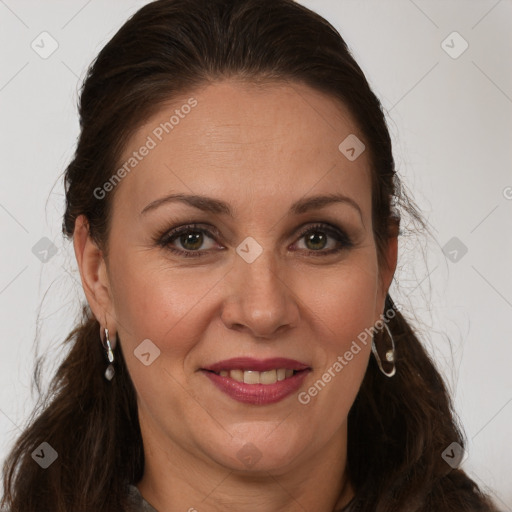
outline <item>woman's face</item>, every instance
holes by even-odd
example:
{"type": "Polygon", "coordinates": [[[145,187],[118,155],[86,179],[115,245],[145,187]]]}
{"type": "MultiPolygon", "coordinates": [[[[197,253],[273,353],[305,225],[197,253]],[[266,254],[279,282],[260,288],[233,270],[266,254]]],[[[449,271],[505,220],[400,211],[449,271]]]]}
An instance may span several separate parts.
{"type": "Polygon", "coordinates": [[[349,113],[333,99],[300,84],[256,86],[225,80],[174,100],[139,129],[129,141],[119,167],[133,158],[115,192],[105,282],[108,297],[95,312],[102,321],[107,310],[110,328],[117,332],[137,394],[141,427],[146,448],[164,451],[169,458],[194,457],[214,466],[279,472],[343,448],[348,413],[360,386],[369,360],[371,338],[356,351],[354,341],[379,319],[393,271],[380,269],[372,229],[369,153],[354,145],[349,138],[340,151],[339,144],[352,134],[364,139],[349,113]],[[257,364],[272,358],[286,358],[302,364],[305,370],[274,384],[250,384],[256,379],[272,382],[295,363],[274,361],[263,367],[257,364]],[[205,198],[189,200],[161,200],[172,194],[205,198]],[[214,369],[235,371],[216,375],[204,369],[220,362],[214,369]],[[169,231],[190,224],[195,225],[174,236],[169,231]],[[340,199],[311,201],[316,196],[336,196],[340,199]],[[245,362],[224,362],[234,358],[251,358],[245,362]],[[236,379],[245,379],[247,384],[237,384],[236,379]],[[264,368],[265,374],[249,371],[264,368]]]}

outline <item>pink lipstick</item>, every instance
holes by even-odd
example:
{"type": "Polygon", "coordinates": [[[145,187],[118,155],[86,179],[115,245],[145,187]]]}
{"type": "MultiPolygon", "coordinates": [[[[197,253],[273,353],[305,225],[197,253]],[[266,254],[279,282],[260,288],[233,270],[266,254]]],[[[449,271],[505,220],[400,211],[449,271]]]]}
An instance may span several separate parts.
{"type": "Polygon", "coordinates": [[[234,358],[227,360],[221,361],[201,369],[214,385],[233,399],[243,403],[258,405],[264,405],[278,402],[295,392],[299,389],[311,368],[307,365],[298,361],[286,358],[275,358],[260,360],[249,358],[234,358]]]}

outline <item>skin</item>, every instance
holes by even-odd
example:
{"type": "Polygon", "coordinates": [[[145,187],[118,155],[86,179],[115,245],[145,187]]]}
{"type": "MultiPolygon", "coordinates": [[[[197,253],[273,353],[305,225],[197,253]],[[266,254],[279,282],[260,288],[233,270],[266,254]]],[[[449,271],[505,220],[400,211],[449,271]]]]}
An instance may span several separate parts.
{"type": "Polygon", "coordinates": [[[347,415],[363,379],[371,351],[369,342],[307,405],[299,403],[296,393],[273,405],[241,404],[218,390],[199,369],[215,362],[240,355],[258,358],[288,357],[308,364],[313,369],[299,391],[308,390],[351,344],[360,333],[379,319],[396,264],[396,237],[391,238],[383,261],[378,260],[372,228],[370,166],[368,150],[351,163],[337,148],[351,132],[365,140],[346,108],[330,97],[303,85],[278,83],[255,86],[231,79],[204,87],[166,104],[128,140],[123,161],[145,142],[154,129],[192,96],[198,104],[115,188],[108,259],[89,237],[84,216],[76,220],[74,243],[86,297],[97,320],[118,336],[136,390],[145,457],[145,475],[137,485],[143,496],[158,510],[236,511],[304,511],[329,512],[348,503],[354,492],[346,475],[347,415]],[[196,258],[177,255],[153,241],[158,233],[193,222],[218,229],[218,234],[184,246],[178,237],[168,246],[204,253],[196,258]],[[205,212],[180,202],[166,203],[141,215],[141,211],[151,202],[170,193],[199,194],[223,200],[233,209],[233,217],[205,212]],[[319,255],[340,244],[320,227],[316,233],[327,237],[324,245],[300,235],[300,229],[325,221],[348,233],[353,243],[336,254],[319,255]],[[288,212],[292,203],[307,196],[336,193],[352,198],[361,211],[347,203],[335,203],[297,215],[288,212]],[[142,364],[132,353],[144,339],[150,339],[162,353],[149,367],[142,364]],[[250,235],[264,250],[256,260],[248,264],[235,250],[250,235]],[[261,458],[250,468],[236,454],[249,442],[261,458]]]}

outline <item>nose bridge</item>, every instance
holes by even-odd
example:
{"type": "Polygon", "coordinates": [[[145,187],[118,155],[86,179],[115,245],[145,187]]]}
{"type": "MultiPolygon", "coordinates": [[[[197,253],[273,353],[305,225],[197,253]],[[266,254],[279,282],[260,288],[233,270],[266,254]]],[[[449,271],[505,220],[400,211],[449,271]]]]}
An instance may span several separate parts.
{"type": "Polygon", "coordinates": [[[258,248],[252,240],[248,240],[241,243],[237,250],[237,257],[230,273],[229,297],[223,312],[223,318],[228,327],[243,327],[251,331],[253,336],[267,337],[272,335],[284,325],[293,326],[297,324],[298,312],[297,305],[289,286],[284,282],[283,275],[279,275],[280,263],[274,253],[270,249],[258,248]]]}

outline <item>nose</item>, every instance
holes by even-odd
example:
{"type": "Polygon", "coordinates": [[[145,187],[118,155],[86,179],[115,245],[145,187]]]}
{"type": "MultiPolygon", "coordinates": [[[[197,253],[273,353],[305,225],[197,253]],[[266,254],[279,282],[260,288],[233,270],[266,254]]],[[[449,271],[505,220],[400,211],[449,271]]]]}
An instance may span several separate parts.
{"type": "Polygon", "coordinates": [[[236,260],[225,281],[226,291],[226,297],[222,309],[221,318],[226,327],[242,332],[246,332],[253,337],[267,339],[273,338],[277,334],[297,326],[299,319],[299,309],[292,283],[286,281],[286,275],[280,267],[276,256],[269,250],[263,250],[262,254],[250,264],[242,258],[237,256],[236,260]]]}

